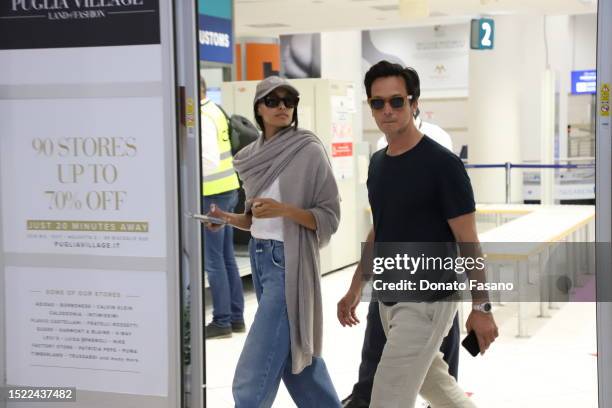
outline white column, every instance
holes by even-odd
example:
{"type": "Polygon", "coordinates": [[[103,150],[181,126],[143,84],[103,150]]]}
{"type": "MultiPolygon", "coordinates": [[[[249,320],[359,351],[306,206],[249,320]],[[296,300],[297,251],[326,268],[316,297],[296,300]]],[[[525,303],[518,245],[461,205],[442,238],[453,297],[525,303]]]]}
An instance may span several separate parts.
{"type": "MultiPolygon", "coordinates": [[[[355,99],[357,112],[356,113],[357,118],[362,118],[362,100],[364,100],[363,75],[361,70],[362,62],[361,31],[343,31],[341,32],[325,32],[321,33],[321,77],[324,79],[330,79],[350,81],[355,84],[355,99]]],[[[354,130],[355,138],[355,142],[362,141],[363,128],[361,120],[357,120],[356,128],[354,130]]]]}
{"type": "MultiPolygon", "coordinates": [[[[468,120],[469,164],[488,164],[520,161],[520,142],[521,64],[521,26],[519,17],[504,16],[495,18],[495,26],[494,49],[488,51],[470,50],[468,120]]],[[[488,203],[505,203],[505,179],[503,170],[476,169],[469,171],[477,202],[488,203]]],[[[513,197],[518,197],[520,183],[517,178],[513,178],[513,197]]]]}
{"type": "MultiPolygon", "coordinates": [[[[469,138],[469,163],[474,164],[483,164],[527,161],[550,164],[557,158],[565,155],[565,142],[567,122],[567,96],[570,86],[571,54],[568,50],[572,43],[572,25],[569,16],[546,17],[542,15],[518,16],[495,16],[495,48],[491,51],[470,51],[469,98],[468,120],[469,138]]],[[[503,170],[471,170],[470,173],[478,202],[505,202],[505,179],[503,170]]],[[[511,202],[522,202],[522,170],[516,169],[511,172],[511,202]]],[[[552,194],[554,170],[542,170],[544,188],[540,196],[548,203],[552,203],[552,194]]]]}
{"type": "MultiPolygon", "coordinates": [[[[540,158],[539,162],[543,164],[553,164],[555,156],[555,123],[556,103],[555,99],[556,76],[552,70],[548,69],[544,72],[541,84],[541,121],[540,144],[540,158]]],[[[540,202],[544,205],[550,205],[554,204],[553,197],[555,178],[555,170],[545,168],[540,170],[540,202]]]]}
{"type": "MultiPolygon", "coordinates": [[[[355,169],[354,186],[343,200],[354,200],[354,217],[356,236],[354,242],[358,243],[365,238],[371,226],[371,215],[364,210],[369,206],[367,195],[367,188],[365,184],[363,174],[367,175],[367,164],[369,157],[369,145],[364,141],[363,132],[363,108],[365,97],[365,90],[363,86],[362,59],[362,48],[361,31],[343,31],[339,32],[321,32],[321,75],[323,79],[350,81],[354,84],[356,116],[354,123],[354,141],[355,169]]],[[[353,215],[344,214],[343,220],[353,215]]],[[[360,247],[356,247],[356,253],[360,254],[360,247]]]]}
{"type": "MultiPolygon", "coordinates": [[[[552,139],[550,143],[545,143],[548,150],[541,152],[541,162],[546,164],[555,162],[560,158],[567,158],[567,151],[568,95],[571,90],[572,48],[574,44],[574,26],[572,18],[566,15],[559,16],[547,16],[545,20],[549,69],[547,71],[546,78],[555,78],[547,84],[555,86],[551,89],[553,106],[552,117],[552,129],[542,136],[552,139]]],[[[542,179],[541,200],[542,204],[554,204],[554,188],[559,170],[542,170],[542,179]]],[[[543,107],[546,111],[546,106],[544,102],[543,107]]]]}

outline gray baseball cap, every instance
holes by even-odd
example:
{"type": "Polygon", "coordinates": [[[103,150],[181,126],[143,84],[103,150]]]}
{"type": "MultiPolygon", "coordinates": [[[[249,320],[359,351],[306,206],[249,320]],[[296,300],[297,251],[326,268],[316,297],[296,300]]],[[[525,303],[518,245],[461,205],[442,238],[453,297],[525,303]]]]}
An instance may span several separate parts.
{"type": "Polygon", "coordinates": [[[299,97],[299,91],[293,86],[285,79],[277,76],[270,76],[261,81],[257,86],[255,96],[253,103],[256,104],[258,101],[266,96],[276,89],[280,88],[284,88],[299,97]]]}

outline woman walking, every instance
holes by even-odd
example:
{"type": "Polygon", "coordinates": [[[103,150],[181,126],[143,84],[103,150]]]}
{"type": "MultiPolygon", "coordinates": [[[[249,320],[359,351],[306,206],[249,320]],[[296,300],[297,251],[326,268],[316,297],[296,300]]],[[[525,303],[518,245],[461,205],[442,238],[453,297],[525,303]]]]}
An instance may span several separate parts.
{"type": "Polygon", "coordinates": [[[258,303],[258,308],[236,368],[233,384],[233,395],[237,408],[264,408],[272,405],[282,378],[295,404],[301,408],[337,408],[341,405],[321,355],[322,339],[322,306],[321,301],[319,248],[327,244],[338,226],[340,213],[338,189],[324,147],[316,136],[309,131],[298,128],[297,106],[299,101],[299,92],[284,79],[274,76],[261,81],[257,86],[254,104],[255,119],[263,132],[259,139],[241,150],[234,158],[234,165],[243,184],[247,198],[244,214],[227,213],[215,207],[211,208],[209,215],[225,219],[230,225],[251,232],[252,238],[249,244],[252,275],[258,303]]]}

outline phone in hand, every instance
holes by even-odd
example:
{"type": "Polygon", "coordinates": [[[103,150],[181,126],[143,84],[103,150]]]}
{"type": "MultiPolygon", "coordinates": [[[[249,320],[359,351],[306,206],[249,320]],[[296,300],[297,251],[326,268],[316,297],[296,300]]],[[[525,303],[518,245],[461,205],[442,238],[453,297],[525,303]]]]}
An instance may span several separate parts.
{"type": "Polygon", "coordinates": [[[192,217],[202,222],[208,223],[212,224],[223,225],[227,224],[227,221],[223,219],[201,214],[193,214],[192,217]]]}
{"type": "Polygon", "coordinates": [[[473,330],[469,332],[469,333],[464,339],[461,343],[464,348],[473,356],[476,357],[480,352],[480,350],[478,342],[475,331],[473,330]]]}

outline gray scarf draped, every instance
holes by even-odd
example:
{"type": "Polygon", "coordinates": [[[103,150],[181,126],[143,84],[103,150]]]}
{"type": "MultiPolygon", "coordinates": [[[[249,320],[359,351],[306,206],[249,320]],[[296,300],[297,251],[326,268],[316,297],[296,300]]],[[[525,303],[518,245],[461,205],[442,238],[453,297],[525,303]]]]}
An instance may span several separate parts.
{"type": "Polygon", "coordinates": [[[272,139],[265,141],[263,136],[237,153],[234,159],[234,166],[243,184],[246,196],[245,213],[249,213],[251,208],[250,200],[257,197],[278,178],[282,202],[310,211],[316,220],[317,231],[310,230],[286,218],[283,219],[283,228],[285,263],[285,294],[290,330],[292,361],[292,373],[297,374],[312,362],[312,356],[321,356],[323,318],[321,297],[319,248],[327,244],[338,227],[340,216],[340,200],[337,185],[323,143],[310,131],[289,127],[278,132],[272,139]]]}

